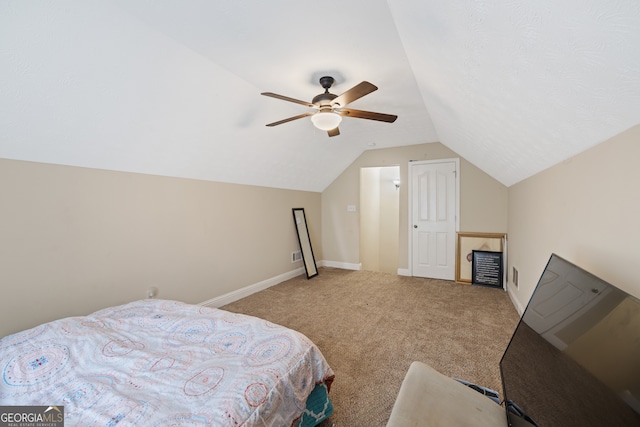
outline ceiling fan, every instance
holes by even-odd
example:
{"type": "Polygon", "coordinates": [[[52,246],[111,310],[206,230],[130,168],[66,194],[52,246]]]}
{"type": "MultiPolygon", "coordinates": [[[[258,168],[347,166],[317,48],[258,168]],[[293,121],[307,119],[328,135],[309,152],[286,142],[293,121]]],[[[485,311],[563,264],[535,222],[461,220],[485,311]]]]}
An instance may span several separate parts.
{"type": "Polygon", "coordinates": [[[351,117],[392,123],[397,119],[396,115],[386,114],[345,108],[346,105],[378,89],[376,86],[366,81],[362,82],[340,95],[330,94],[328,89],[334,84],[334,78],[329,76],[323,76],[319,81],[325,92],[314,97],[311,102],[304,101],[269,92],[263,92],[261,95],[267,96],[303,105],[314,109],[316,111],[311,111],[265,125],[271,127],[309,116],[311,116],[311,120],[317,128],[328,132],[329,137],[336,136],[340,134],[338,126],[343,117],[351,117]]]}

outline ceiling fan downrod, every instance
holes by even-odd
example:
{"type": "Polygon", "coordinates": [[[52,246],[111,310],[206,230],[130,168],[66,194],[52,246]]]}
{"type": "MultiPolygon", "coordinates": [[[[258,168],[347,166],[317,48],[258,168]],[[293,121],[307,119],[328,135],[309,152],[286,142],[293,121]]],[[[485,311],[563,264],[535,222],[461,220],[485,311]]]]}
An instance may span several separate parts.
{"type": "Polygon", "coordinates": [[[313,104],[317,104],[322,111],[322,107],[330,107],[330,104],[333,99],[337,98],[337,95],[329,93],[329,89],[335,81],[333,77],[329,76],[324,76],[319,79],[320,84],[325,90],[325,92],[314,97],[312,101],[313,104]]]}

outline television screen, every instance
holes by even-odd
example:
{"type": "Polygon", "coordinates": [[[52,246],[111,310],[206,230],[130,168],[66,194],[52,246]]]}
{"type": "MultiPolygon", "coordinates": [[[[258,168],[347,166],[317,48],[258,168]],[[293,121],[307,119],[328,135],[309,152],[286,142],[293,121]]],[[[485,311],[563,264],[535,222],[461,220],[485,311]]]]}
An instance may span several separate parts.
{"type": "Polygon", "coordinates": [[[503,356],[500,365],[507,416],[510,426],[537,425],[541,427],[562,426],[640,426],[640,301],[617,288],[558,256],[552,254],[503,356]]]}

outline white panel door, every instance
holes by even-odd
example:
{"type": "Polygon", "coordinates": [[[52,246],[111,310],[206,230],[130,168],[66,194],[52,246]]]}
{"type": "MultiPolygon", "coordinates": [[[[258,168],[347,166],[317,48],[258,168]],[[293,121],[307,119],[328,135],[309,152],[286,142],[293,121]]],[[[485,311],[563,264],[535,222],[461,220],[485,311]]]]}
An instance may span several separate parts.
{"type": "Polygon", "coordinates": [[[412,276],[435,278],[450,280],[455,280],[455,254],[457,205],[456,164],[455,160],[445,162],[411,163],[410,170],[412,182],[411,192],[412,202],[410,226],[411,230],[412,276]]]}

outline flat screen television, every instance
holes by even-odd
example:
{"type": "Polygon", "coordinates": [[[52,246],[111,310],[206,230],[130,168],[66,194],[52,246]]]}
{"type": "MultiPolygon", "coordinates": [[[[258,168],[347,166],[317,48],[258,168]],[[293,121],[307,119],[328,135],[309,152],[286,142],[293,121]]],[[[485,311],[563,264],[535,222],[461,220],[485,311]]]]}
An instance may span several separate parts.
{"type": "Polygon", "coordinates": [[[504,397],[509,426],[556,426],[640,426],[640,304],[639,300],[553,253],[550,258],[502,358],[500,364],[504,397]]]}

